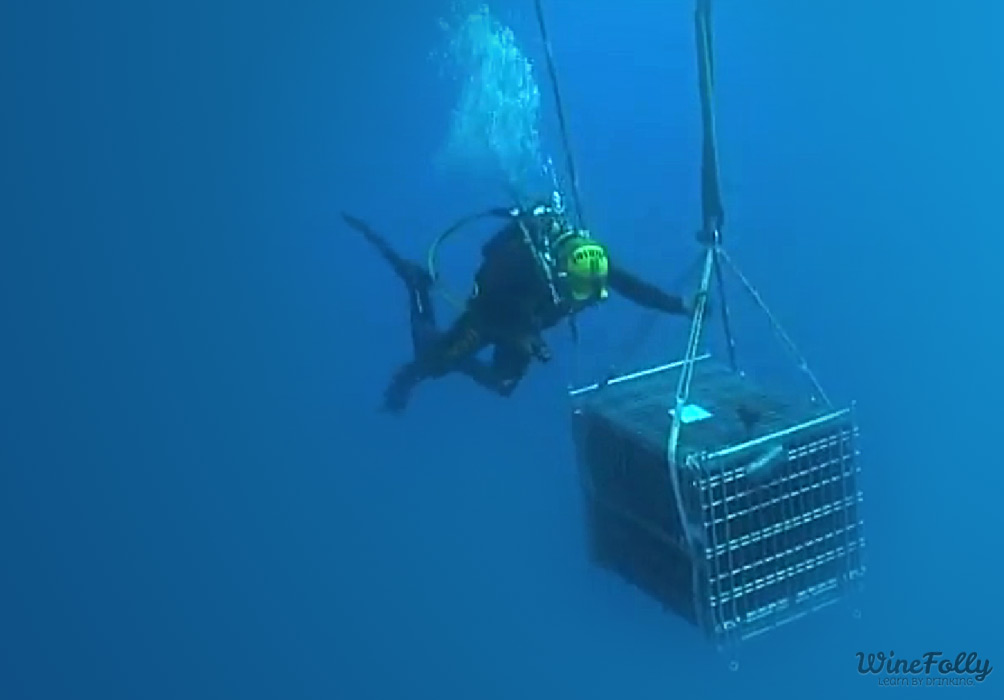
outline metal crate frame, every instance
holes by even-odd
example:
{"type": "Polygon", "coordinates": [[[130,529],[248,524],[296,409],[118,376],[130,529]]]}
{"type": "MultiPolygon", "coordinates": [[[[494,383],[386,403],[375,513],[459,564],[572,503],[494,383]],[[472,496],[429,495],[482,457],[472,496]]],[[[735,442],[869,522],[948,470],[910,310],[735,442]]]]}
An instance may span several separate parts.
{"type": "MultiPolygon", "coordinates": [[[[658,539],[665,548],[677,547],[690,561],[693,616],[676,606],[676,610],[721,644],[729,644],[756,636],[839,601],[851,590],[858,587],[865,572],[863,523],[860,512],[863,496],[859,486],[858,432],[852,407],[831,411],[734,445],[688,452],[678,472],[684,511],[681,531],[671,533],[602,498],[595,490],[582,442],[578,442],[580,474],[590,507],[605,509],[604,517],[620,518],[625,528],[658,539]]],[[[614,378],[608,382],[571,391],[577,414],[589,411],[588,398],[603,388],[682,368],[681,361],[614,378]]],[[[670,464],[664,451],[660,456],[668,470],[670,464]]],[[[696,362],[706,362],[710,356],[703,354],[696,362]]]]}

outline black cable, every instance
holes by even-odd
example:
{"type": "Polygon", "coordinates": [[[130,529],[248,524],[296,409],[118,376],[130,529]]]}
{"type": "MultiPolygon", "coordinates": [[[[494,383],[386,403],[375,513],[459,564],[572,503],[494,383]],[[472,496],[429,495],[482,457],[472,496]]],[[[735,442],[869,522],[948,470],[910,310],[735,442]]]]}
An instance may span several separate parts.
{"type": "Polygon", "coordinates": [[[703,131],[702,166],[702,195],[703,235],[709,241],[714,240],[716,231],[719,237],[724,221],[724,213],[719,182],[713,98],[714,79],[710,22],[711,0],[698,0],[695,15],[696,45],[698,57],[699,82],[703,131]]]}
{"type": "Polygon", "coordinates": [[[717,289],[720,300],[723,326],[730,365],[733,371],[737,371],[736,345],[732,332],[727,303],[721,257],[722,230],[724,225],[724,210],[721,193],[717,153],[713,91],[714,87],[714,61],[711,25],[711,0],[696,0],[695,23],[703,131],[702,168],[702,222],[703,228],[700,239],[703,243],[715,247],[713,263],[717,289]]]}
{"type": "Polygon", "coordinates": [[[544,18],[541,0],[535,0],[536,13],[542,40],[545,49],[547,65],[556,105],[556,110],[560,128],[566,160],[566,165],[571,182],[572,195],[578,226],[585,228],[585,219],[578,187],[578,179],[574,164],[568,133],[553,56],[544,18]]]}
{"type": "Polygon", "coordinates": [[[721,311],[723,327],[730,366],[733,372],[737,372],[738,368],[736,356],[736,343],[732,332],[725,290],[724,277],[722,270],[721,253],[716,251],[714,264],[714,268],[721,311]]]}

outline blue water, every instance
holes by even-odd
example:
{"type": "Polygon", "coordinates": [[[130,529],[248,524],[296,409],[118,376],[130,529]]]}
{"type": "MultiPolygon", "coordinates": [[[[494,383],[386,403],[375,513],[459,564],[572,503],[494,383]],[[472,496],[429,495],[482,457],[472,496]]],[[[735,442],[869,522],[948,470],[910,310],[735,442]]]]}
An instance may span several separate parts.
{"type": "MultiPolygon", "coordinates": [[[[0,5],[0,397],[0,698],[716,698],[745,693],[783,698],[869,696],[898,692],[858,673],[855,652],[976,654],[1002,664],[998,404],[1000,225],[1002,10],[997,3],[717,2],[715,20],[723,183],[731,253],[794,337],[837,403],[858,402],[869,569],[865,594],[743,647],[736,673],[688,627],[627,585],[587,563],[564,389],[577,374],[602,365],[641,316],[620,300],[582,320],[583,345],[577,352],[559,329],[551,339],[560,359],[535,368],[515,396],[503,402],[454,377],[421,387],[405,417],[391,418],[376,411],[387,376],[408,354],[403,292],[370,249],[339,222],[342,208],[368,218],[411,255],[420,256],[435,230],[501,196],[429,165],[446,132],[453,92],[430,58],[446,3],[58,3],[41,0],[0,5]]],[[[659,282],[674,278],[697,249],[699,128],[690,3],[552,2],[546,6],[589,221],[634,271],[659,282]]],[[[782,352],[754,317],[739,321],[741,359],[760,364],[782,352]]],[[[630,361],[639,366],[679,355],[680,329],[666,320],[630,361]]],[[[494,4],[539,62],[531,2],[494,4]]],[[[1002,669],[973,687],[953,691],[1001,698],[1002,669]]],[[[449,272],[462,288],[471,269],[460,250],[453,249],[449,272]]],[[[557,149],[548,91],[546,142],[557,149]]]]}

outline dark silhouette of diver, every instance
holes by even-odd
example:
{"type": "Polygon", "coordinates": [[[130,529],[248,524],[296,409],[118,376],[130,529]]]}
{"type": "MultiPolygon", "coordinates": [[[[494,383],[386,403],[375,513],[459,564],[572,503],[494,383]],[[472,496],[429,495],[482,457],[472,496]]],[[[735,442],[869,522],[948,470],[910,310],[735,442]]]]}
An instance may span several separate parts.
{"type": "Polygon", "coordinates": [[[482,386],[504,397],[511,394],[535,358],[546,363],[551,355],[541,333],[569,317],[607,298],[611,289],[641,306],[675,315],[690,316],[691,311],[681,297],[666,293],[611,262],[606,247],[590,236],[589,232],[567,225],[560,213],[546,204],[527,210],[490,210],[484,216],[505,216],[510,220],[483,247],[481,264],[475,275],[475,286],[459,316],[445,332],[438,329],[431,294],[434,281],[428,269],[401,256],[364,221],[344,213],[343,219],[373,244],[406,286],[409,297],[411,329],[414,357],[395,373],[384,395],[384,409],[395,414],[404,411],[413,389],[424,379],[441,377],[453,371],[464,373],[482,386]],[[489,345],[494,349],[490,365],[476,356],[489,345]]]}

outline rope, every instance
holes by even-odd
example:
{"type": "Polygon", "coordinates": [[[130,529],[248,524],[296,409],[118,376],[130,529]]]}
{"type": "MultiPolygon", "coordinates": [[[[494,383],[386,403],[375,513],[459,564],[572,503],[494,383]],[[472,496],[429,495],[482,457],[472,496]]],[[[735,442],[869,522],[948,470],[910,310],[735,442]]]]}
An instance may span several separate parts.
{"type": "MultiPolygon", "coordinates": [[[[713,79],[710,51],[710,0],[696,0],[695,25],[703,131],[702,172],[702,202],[703,228],[699,237],[708,247],[688,345],[676,392],[676,405],[668,446],[668,453],[673,481],[677,481],[677,450],[682,422],[682,410],[688,399],[693,376],[693,367],[702,334],[707,306],[707,298],[712,276],[717,266],[721,249],[721,224],[724,217],[719,185],[717,155],[714,124],[713,79]]],[[[733,344],[727,320],[727,307],[723,304],[729,345],[733,344]]],[[[684,520],[684,513],[681,506],[680,517],[684,520]]]]}
{"type": "Polygon", "coordinates": [[[682,532],[686,532],[691,543],[700,538],[691,525],[687,517],[683,501],[679,474],[680,468],[677,458],[679,439],[683,421],[683,410],[687,403],[704,323],[707,305],[707,294],[716,258],[715,249],[709,248],[706,254],[700,287],[686,352],[678,383],[670,433],[667,443],[668,470],[673,483],[675,499],[682,532]]]}
{"type": "MultiPolygon", "coordinates": [[[[725,217],[721,193],[717,152],[714,100],[714,63],[711,24],[711,0],[695,0],[695,25],[703,138],[701,171],[702,227],[697,239],[706,246],[703,270],[687,347],[675,397],[676,408],[668,442],[670,471],[679,495],[677,450],[682,423],[682,410],[689,399],[696,361],[708,311],[708,298],[713,276],[721,307],[722,321],[730,366],[733,371],[737,371],[736,348],[725,291],[724,267],[731,269],[769,320],[772,328],[795,359],[799,367],[809,378],[817,394],[827,406],[833,405],[804,358],[757,292],[729,257],[722,244],[722,233],[725,217]]],[[[579,205],[576,183],[558,91],[540,4],[537,0],[536,5],[542,34],[548,53],[548,62],[555,93],[561,125],[573,181],[573,192],[577,209],[579,205]]],[[[615,376],[612,371],[597,385],[601,388],[615,376]]],[[[680,516],[684,519],[683,503],[678,503],[680,516]]]]}
{"type": "Polygon", "coordinates": [[[799,368],[806,374],[826,406],[831,407],[832,403],[816,377],[809,367],[807,362],[776,318],[766,305],[761,296],[733,262],[724,249],[719,253],[733,272],[738,278],[757,304],[767,317],[773,329],[795,360],[799,368]]]}
{"type": "Polygon", "coordinates": [[[554,96],[556,108],[566,160],[566,165],[570,179],[574,206],[578,225],[582,228],[586,228],[583,210],[579,193],[578,180],[571,149],[567,126],[550,42],[548,36],[542,7],[541,0],[535,0],[536,13],[542,40],[545,50],[547,66],[554,96]]]}
{"type": "MultiPolygon", "coordinates": [[[[703,132],[702,167],[702,229],[699,238],[707,247],[701,281],[686,351],[677,387],[673,417],[667,444],[668,471],[672,482],[681,530],[696,551],[703,537],[700,529],[691,524],[683,501],[678,453],[680,434],[683,423],[683,411],[688,402],[694,373],[694,367],[700,345],[707,309],[708,294],[712,277],[717,268],[721,249],[721,228],[724,216],[719,184],[713,101],[713,74],[711,58],[710,0],[696,0],[695,26],[703,132]]],[[[726,306],[723,302],[723,312],[728,343],[732,345],[726,306]]],[[[697,585],[697,568],[692,574],[697,585]]]]}
{"type": "Polygon", "coordinates": [[[698,0],[695,15],[696,45],[698,62],[701,111],[703,131],[702,168],[702,192],[703,238],[706,243],[711,244],[714,233],[720,237],[724,221],[724,213],[719,182],[714,105],[714,79],[710,22],[711,0],[698,0]]]}
{"type": "MultiPolygon", "coordinates": [[[[732,332],[721,262],[720,258],[716,260],[715,269],[715,274],[718,294],[721,306],[722,321],[730,367],[733,372],[737,372],[736,345],[734,336],[732,332]]],[[[719,249],[716,253],[719,257],[724,253],[724,249],[719,249]]]]}

